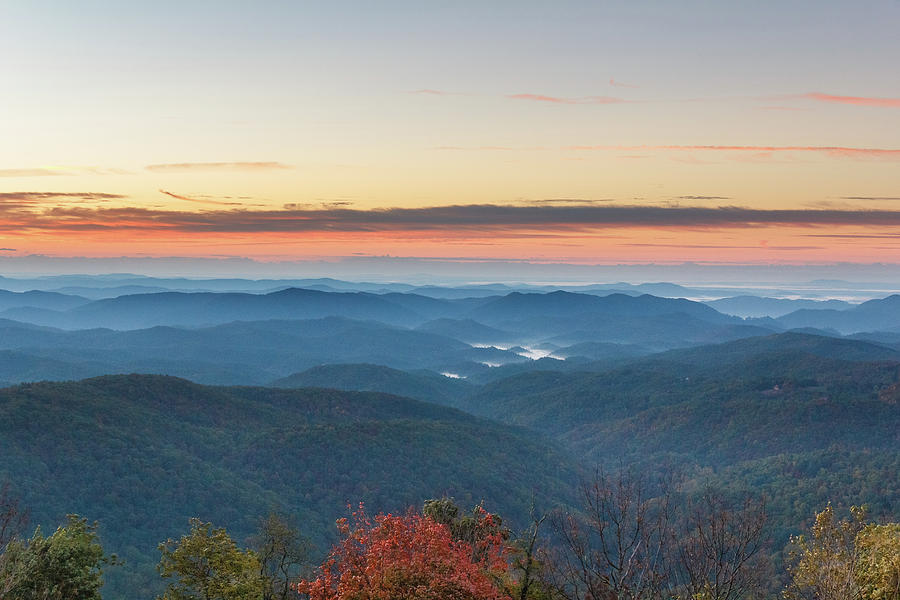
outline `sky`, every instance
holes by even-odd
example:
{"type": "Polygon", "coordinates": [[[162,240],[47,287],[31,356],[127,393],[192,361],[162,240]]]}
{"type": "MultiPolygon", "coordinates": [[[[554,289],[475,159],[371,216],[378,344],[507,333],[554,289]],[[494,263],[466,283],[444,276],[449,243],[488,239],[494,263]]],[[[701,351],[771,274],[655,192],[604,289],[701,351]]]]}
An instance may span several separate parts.
{"type": "Polygon", "coordinates": [[[449,1],[315,2],[69,2],[0,0],[0,257],[185,257],[304,262],[360,257],[587,264],[697,263],[762,264],[900,263],[900,4],[897,0],[752,2],[449,1]]]}

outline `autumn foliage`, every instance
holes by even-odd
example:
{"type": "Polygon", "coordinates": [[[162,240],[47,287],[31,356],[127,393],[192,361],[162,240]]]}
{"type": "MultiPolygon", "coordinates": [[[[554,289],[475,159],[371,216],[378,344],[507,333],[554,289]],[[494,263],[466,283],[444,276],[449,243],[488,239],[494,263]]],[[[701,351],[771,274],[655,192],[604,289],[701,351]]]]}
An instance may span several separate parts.
{"type": "MultiPolygon", "coordinates": [[[[301,581],[296,589],[313,600],[498,600],[505,597],[498,583],[507,568],[505,543],[500,533],[481,538],[472,543],[454,538],[448,526],[412,511],[400,516],[381,514],[371,519],[361,504],[350,519],[339,519],[338,525],[342,538],[321,567],[317,579],[301,581]]],[[[488,527],[496,517],[481,510],[478,516],[488,527]]]]}

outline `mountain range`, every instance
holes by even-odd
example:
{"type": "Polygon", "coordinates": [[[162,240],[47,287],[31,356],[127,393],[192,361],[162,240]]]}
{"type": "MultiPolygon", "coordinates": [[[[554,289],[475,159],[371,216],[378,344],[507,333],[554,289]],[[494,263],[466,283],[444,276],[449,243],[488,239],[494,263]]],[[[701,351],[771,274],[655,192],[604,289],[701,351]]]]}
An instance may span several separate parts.
{"type": "MultiPolygon", "coordinates": [[[[0,482],[8,479],[41,526],[52,527],[69,511],[100,520],[103,541],[130,566],[109,571],[109,593],[139,589],[151,598],[160,585],[154,569],[157,542],[180,535],[192,515],[226,526],[238,540],[252,534],[255,520],[274,509],[294,515],[323,554],[348,503],[365,502],[374,510],[402,510],[435,496],[450,495],[466,507],[482,501],[515,528],[525,526],[532,498],[545,508],[576,503],[579,484],[595,466],[631,465],[646,473],[678,473],[687,494],[714,486],[737,498],[749,491],[767,496],[775,557],[797,527],[829,501],[842,506],[867,503],[876,517],[894,518],[900,508],[900,324],[897,295],[856,305],[822,303],[778,316],[775,311],[802,304],[755,302],[770,313],[744,318],[715,310],[716,304],[605,289],[540,292],[493,286],[442,288],[443,297],[392,285],[360,291],[331,280],[310,284],[329,289],[280,288],[265,280],[256,292],[170,291],[101,298],[52,292],[0,293],[0,418],[0,482]]],[[[141,282],[110,278],[108,289],[127,289],[141,282]]],[[[728,310],[749,309],[754,302],[736,299],[728,310]]]]}

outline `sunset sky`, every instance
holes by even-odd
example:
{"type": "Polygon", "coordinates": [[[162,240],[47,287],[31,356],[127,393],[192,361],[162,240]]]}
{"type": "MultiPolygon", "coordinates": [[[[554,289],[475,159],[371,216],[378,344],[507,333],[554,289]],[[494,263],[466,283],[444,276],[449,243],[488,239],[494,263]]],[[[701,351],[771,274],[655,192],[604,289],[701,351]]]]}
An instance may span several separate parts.
{"type": "Polygon", "coordinates": [[[248,257],[266,261],[368,256],[510,259],[597,264],[693,261],[727,263],[900,262],[900,1],[862,2],[605,2],[545,1],[98,2],[0,1],[0,255],[248,257]]]}

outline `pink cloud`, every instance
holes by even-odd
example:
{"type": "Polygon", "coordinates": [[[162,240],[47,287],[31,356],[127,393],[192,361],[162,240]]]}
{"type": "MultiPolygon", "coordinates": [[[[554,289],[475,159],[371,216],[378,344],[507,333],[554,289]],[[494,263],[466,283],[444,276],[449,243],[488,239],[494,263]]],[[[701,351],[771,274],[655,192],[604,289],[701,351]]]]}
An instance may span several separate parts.
{"type": "Polygon", "coordinates": [[[601,96],[591,96],[579,98],[571,98],[550,96],[538,94],[513,94],[505,96],[511,99],[532,101],[559,104],[614,104],[628,102],[620,98],[601,96]]]}
{"type": "Polygon", "coordinates": [[[834,95],[817,92],[813,92],[801,95],[804,98],[824,102],[877,107],[900,108],[900,98],[883,98],[867,97],[845,96],[834,95]]]}
{"type": "Polygon", "coordinates": [[[641,86],[619,82],[612,78],[610,78],[609,83],[612,86],[626,88],[630,88],[635,89],[641,86]]]}

